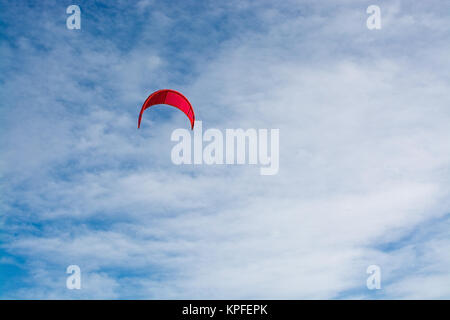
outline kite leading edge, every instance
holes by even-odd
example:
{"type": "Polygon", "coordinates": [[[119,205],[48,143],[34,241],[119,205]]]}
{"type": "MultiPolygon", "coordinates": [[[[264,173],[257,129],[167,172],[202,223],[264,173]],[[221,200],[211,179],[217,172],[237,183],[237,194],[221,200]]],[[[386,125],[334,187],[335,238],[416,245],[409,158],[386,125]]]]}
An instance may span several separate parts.
{"type": "Polygon", "coordinates": [[[187,98],[182,94],[174,90],[168,89],[163,89],[154,92],[147,98],[142,107],[139,115],[138,124],[139,129],[142,117],[144,110],[154,105],[163,104],[169,105],[179,109],[189,118],[191,125],[192,131],[194,127],[195,117],[194,111],[191,104],[187,98]]]}

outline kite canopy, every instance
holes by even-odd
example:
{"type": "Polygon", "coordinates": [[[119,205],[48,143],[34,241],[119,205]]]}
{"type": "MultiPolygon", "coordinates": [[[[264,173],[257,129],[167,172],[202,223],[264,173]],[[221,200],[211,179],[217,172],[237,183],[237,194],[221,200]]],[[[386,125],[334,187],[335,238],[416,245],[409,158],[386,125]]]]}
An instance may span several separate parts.
{"type": "Polygon", "coordinates": [[[141,121],[144,110],[154,105],[163,104],[169,105],[177,108],[186,114],[189,119],[191,123],[191,129],[193,129],[195,120],[195,115],[192,106],[186,97],[180,93],[174,90],[166,89],[162,89],[164,90],[159,90],[153,93],[147,98],[142,107],[139,115],[138,124],[139,129],[141,121]]]}

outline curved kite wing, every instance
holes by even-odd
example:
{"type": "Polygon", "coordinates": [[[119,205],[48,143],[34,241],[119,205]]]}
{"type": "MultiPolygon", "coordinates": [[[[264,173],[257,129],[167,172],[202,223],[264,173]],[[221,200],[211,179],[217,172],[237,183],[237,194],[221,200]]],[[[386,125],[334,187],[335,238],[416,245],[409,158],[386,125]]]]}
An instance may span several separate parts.
{"type": "Polygon", "coordinates": [[[138,124],[139,129],[141,121],[144,110],[154,105],[162,104],[166,104],[177,108],[184,112],[189,119],[191,123],[191,129],[193,129],[195,120],[195,115],[192,106],[186,97],[180,93],[174,90],[166,89],[162,89],[164,90],[159,90],[153,93],[147,98],[142,107],[139,115],[138,124]]]}

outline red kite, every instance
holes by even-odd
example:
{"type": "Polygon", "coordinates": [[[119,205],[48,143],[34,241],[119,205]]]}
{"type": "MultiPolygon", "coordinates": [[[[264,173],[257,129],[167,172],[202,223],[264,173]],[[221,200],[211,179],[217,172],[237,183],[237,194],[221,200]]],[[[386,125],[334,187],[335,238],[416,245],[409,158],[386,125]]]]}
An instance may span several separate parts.
{"type": "Polygon", "coordinates": [[[167,89],[163,89],[152,93],[146,100],[143,105],[140,112],[138,122],[138,128],[140,128],[141,121],[144,110],[154,105],[162,104],[166,104],[177,108],[186,114],[189,119],[191,123],[191,129],[193,130],[195,119],[195,115],[192,106],[186,97],[180,93],[174,90],[167,89]]]}

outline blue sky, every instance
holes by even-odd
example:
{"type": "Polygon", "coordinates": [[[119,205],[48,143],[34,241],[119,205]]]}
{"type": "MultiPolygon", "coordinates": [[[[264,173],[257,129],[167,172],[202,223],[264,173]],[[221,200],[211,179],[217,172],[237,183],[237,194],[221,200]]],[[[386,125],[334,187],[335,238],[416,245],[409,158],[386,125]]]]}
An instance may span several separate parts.
{"type": "Polygon", "coordinates": [[[450,298],[450,155],[449,40],[449,5],[441,1],[414,2],[410,1],[169,1],[38,1],[0,1],[0,75],[2,99],[0,105],[0,299],[93,299],[284,298],[363,299],[450,298]],[[172,130],[187,127],[185,116],[173,108],[158,107],[144,114],[143,128],[136,130],[138,112],[147,95],[160,88],[178,89],[189,98],[204,128],[280,128],[280,170],[276,176],[260,176],[256,166],[175,166],[170,159],[172,130]],[[366,268],[374,263],[382,268],[382,290],[371,291],[366,288],[366,268]],[[82,290],[66,289],[66,267],[73,264],[81,266],[82,290]],[[66,8],[73,3],[81,7],[81,30],[66,29],[66,8]],[[366,8],[374,3],[381,7],[382,29],[368,31],[366,8]]]}

